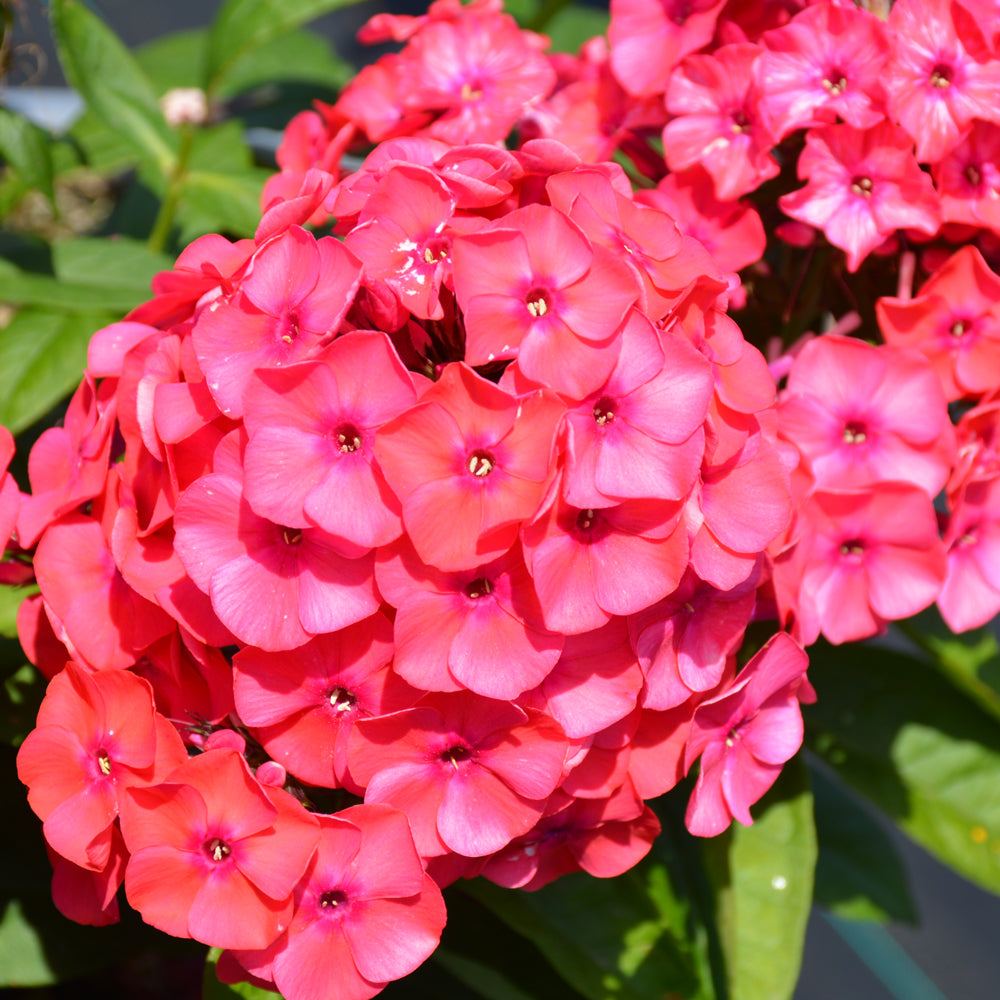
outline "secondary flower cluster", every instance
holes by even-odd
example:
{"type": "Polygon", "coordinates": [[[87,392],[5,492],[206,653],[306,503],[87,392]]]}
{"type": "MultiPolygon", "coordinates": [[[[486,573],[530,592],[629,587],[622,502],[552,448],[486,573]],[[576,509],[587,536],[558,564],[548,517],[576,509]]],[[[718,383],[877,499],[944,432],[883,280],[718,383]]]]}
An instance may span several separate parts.
{"type": "MultiPolygon", "coordinates": [[[[954,629],[982,624],[998,611],[1000,279],[986,262],[1000,233],[996,38],[983,35],[968,4],[897,2],[887,25],[850,3],[613,2],[610,32],[573,57],[544,55],[545,39],[520,29],[492,0],[438,0],[423,18],[377,16],[362,36],[404,44],[360,73],[335,105],[302,114],[289,126],[254,239],[200,238],[153,284],[154,299],[92,338],[86,374],[60,427],[44,432],[29,456],[30,495],[0,478],[0,542],[13,536],[0,580],[39,583],[18,614],[22,645],[52,682],[18,765],[54,858],[54,899],[71,918],[98,924],[116,919],[118,886],[150,924],[225,949],[220,974],[272,986],[290,998],[367,998],[433,952],[446,919],[439,887],[466,876],[533,890],[572,870],[613,877],[639,861],[660,829],[648,801],[697,771],[686,823],[701,836],[741,823],[803,741],[799,703],[813,699],[803,645],[862,639],[937,602],[954,629]],[[730,309],[779,327],[782,309],[754,292],[770,273],[762,215],[744,198],[781,171],[775,154],[810,180],[802,190],[755,195],[772,236],[812,253],[840,254],[848,276],[900,251],[897,295],[876,294],[880,347],[848,336],[863,320],[851,311],[827,333],[764,354],[745,340],[730,309]],[[749,622],[773,618],[782,630],[736,670],[749,622]],[[378,142],[355,173],[340,177],[342,154],[378,142]],[[936,241],[921,257],[928,279],[913,297],[916,240],[936,241]],[[948,403],[974,402],[954,428],[948,403]],[[943,490],[950,513],[939,522],[933,502],[943,490]]],[[[0,470],[13,451],[0,435],[0,470]]]]}

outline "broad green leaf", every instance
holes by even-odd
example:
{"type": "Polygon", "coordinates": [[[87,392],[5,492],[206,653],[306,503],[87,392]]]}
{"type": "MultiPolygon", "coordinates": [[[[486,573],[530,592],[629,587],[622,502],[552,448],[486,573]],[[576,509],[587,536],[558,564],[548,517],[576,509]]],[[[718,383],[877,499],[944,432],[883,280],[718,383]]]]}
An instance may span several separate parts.
{"type": "MultiPolygon", "coordinates": [[[[103,174],[111,174],[128,169],[134,165],[139,157],[137,150],[126,134],[110,125],[92,109],[88,108],[71,129],[70,136],[79,145],[88,166],[103,174]]],[[[162,186],[162,175],[157,169],[157,175],[162,186]]]]}
{"type": "Polygon", "coordinates": [[[218,14],[210,30],[204,81],[204,89],[213,96],[220,90],[229,72],[233,70],[238,59],[254,49],[326,13],[356,3],[360,0],[227,0],[218,14]]]}
{"type": "Polygon", "coordinates": [[[563,7],[552,19],[544,29],[544,33],[551,39],[551,51],[576,53],[584,42],[596,36],[603,35],[607,30],[610,18],[608,11],[584,6],[570,5],[563,7]]]}
{"type": "MultiPolygon", "coordinates": [[[[52,275],[22,271],[6,261],[0,260],[0,302],[24,306],[34,306],[77,313],[107,310],[113,314],[126,313],[150,296],[148,290],[141,292],[133,286],[100,286],[79,282],[61,281],[52,275]]],[[[0,331],[0,344],[6,338],[6,331],[0,331]]],[[[0,385],[3,385],[3,373],[0,371],[0,385]]]]}
{"type": "Polygon", "coordinates": [[[754,824],[746,828],[734,822],[724,834],[706,840],[703,847],[710,878],[717,892],[717,919],[725,955],[731,1000],[784,1000],[791,997],[797,982],[811,902],[817,852],[812,799],[803,762],[798,757],[786,764],[776,784],[753,810],[754,824]]]}
{"type": "Polygon", "coordinates": [[[510,982],[503,973],[480,962],[440,947],[434,953],[432,958],[458,980],[487,1000],[533,1000],[533,996],[523,992],[510,982]]]}
{"type": "Polygon", "coordinates": [[[18,609],[24,598],[38,591],[38,587],[17,587],[0,585],[0,636],[5,636],[9,638],[17,638],[16,620],[18,609]]]}
{"type": "Polygon", "coordinates": [[[910,892],[905,868],[883,826],[864,802],[835,776],[813,758],[810,773],[813,791],[819,854],[816,871],[815,899],[836,915],[854,920],[916,922],[916,911],[910,892]]]}
{"type": "Polygon", "coordinates": [[[53,164],[51,150],[51,137],[21,116],[0,107],[0,154],[25,183],[45,194],[51,202],[54,198],[53,179],[53,164]]]}
{"type": "Polygon", "coordinates": [[[226,984],[220,982],[216,974],[216,968],[222,949],[214,948],[207,953],[202,982],[202,1000],[276,1000],[277,994],[272,991],[266,990],[248,983],[226,984]]]}
{"type": "Polygon", "coordinates": [[[205,53],[208,39],[208,28],[172,32],[136,48],[134,55],[138,63],[148,77],[155,93],[161,95],[174,87],[200,87],[204,76],[205,53]]]}
{"type": "Polygon", "coordinates": [[[186,243],[206,233],[221,232],[234,238],[251,237],[260,221],[260,197],[264,182],[271,172],[261,169],[253,169],[242,173],[223,173],[192,171],[185,176],[181,207],[178,212],[178,222],[181,228],[181,240],[186,243]]]}
{"type": "Polygon", "coordinates": [[[53,270],[60,281],[89,285],[112,290],[127,290],[139,296],[137,304],[151,296],[151,280],[156,273],[173,268],[174,261],[171,257],[151,251],[140,241],[119,237],[113,240],[96,238],[77,238],[59,241],[52,245],[53,270]]]}
{"type": "Polygon", "coordinates": [[[964,876],[990,890],[1000,893],[1000,726],[930,666],[906,654],[868,646],[853,646],[849,653],[819,643],[810,650],[810,677],[820,695],[817,704],[806,709],[809,743],[845,780],[890,815],[909,835],[964,876]]]}
{"type": "Polygon", "coordinates": [[[466,890],[510,926],[533,941],[567,983],[590,1000],[661,1000],[666,997],[693,997],[699,995],[699,981],[686,933],[678,934],[678,920],[685,919],[665,865],[655,856],[615,879],[601,880],[583,873],[569,875],[534,893],[511,892],[479,879],[466,890]]]}
{"type": "MultiPolygon", "coordinates": [[[[93,312],[61,313],[38,308],[24,308],[17,313],[9,325],[0,332],[0,422],[16,434],[29,426],[74,389],[85,365],[89,340],[93,332],[116,320],[113,314],[93,312]]],[[[71,287],[49,279],[54,288],[71,287]]],[[[0,277],[0,291],[5,281],[0,277]]],[[[91,286],[79,286],[89,291],[91,286]]]]}
{"type": "Polygon", "coordinates": [[[78,90],[92,110],[108,125],[129,141],[139,154],[152,160],[163,175],[168,175],[175,161],[176,135],[168,126],[159,108],[151,83],[123,44],[107,26],[79,0],[51,0],[50,12],[61,63],[70,84],[78,90]]]}
{"type": "Polygon", "coordinates": [[[0,742],[17,748],[35,726],[38,710],[47,687],[47,683],[43,675],[32,665],[24,662],[25,658],[19,644],[11,640],[0,640],[0,669],[3,675],[3,684],[0,690],[0,742]],[[8,661],[18,666],[8,667],[8,661]]]}

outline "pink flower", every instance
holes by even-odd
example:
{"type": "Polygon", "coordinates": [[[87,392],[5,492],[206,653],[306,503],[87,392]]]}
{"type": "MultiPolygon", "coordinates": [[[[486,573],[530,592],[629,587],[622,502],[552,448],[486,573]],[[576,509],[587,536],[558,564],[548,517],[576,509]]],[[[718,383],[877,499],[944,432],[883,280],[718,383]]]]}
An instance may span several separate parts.
{"type": "Polygon", "coordinates": [[[856,271],[864,258],[898,229],[912,229],[933,236],[939,228],[939,206],[930,177],[921,171],[912,152],[912,143],[906,133],[886,120],[862,132],[846,124],[811,130],[806,137],[806,147],[798,161],[798,177],[809,179],[806,187],[779,198],[779,205],[788,215],[823,230],[828,240],[846,252],[849,271],[856,271]]]}
{"type": "Polygon", "coordinates": [[[687,809],[686,824],[690,832],[699,836],[716,836],[728,827],[732,818],[747,826],[753,825],[749,808],[773,785],[784,763],[798,751],[804,735],[799,702],[816,700],[805,674],[809,661],[804,651],[784,632],[773,637],[747,664],[734,681],[719,694],[704,703],[695,712],[685,758],[687,769],[700,757],[699,777],[687,809]]]}

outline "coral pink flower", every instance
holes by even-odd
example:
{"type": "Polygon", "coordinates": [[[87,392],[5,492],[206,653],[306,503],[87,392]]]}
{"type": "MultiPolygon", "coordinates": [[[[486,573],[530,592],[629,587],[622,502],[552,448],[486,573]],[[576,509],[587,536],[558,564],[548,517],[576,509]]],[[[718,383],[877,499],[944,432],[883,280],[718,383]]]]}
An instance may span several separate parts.
{"type": "Polygon", "coordinates": [[[305,358],[334,334],[352,302],[361,278],[361,263],[337,240],[329,236],[319,240],[296,225],[263,245],[252,258],[249,272],[240,285],[240,293],[229,300],[216,300],[201,312],[191,333],[198,360],[214,398],[225,415],[239,418],[243,413],[242,393],[254,368],[277,367],[305,358]]]}
{"type": "Polygon", "coordinates": [[[712,176],[717,197],[722,201],[734,200],[779,173],[778,163],[769,152],[776,141],[759,112],[753,74],[754,63],[763,50],[751,44],[735,44],[717,48],[709,55],[689,55],[672,76],[667,92],[667,109],[675,118],[665,126],[663,137],[666,162],[673,172],[699,164],[712,176]]]}
{"type": "Polygon", "coordinates": [[[314,361],[302,362],[285,368],[256,371],[248,383],[245,425],[249,433],[244,491],[248,504],[260,515],[283,525],[305,528],[313,525],[366,549],[387,543],[402,531],[399,505],[376,463],[373,450],[376,429],[415,403],[417,396],[412,380],[385,334],[357,331],[340,337],[314,361]]]}
{"type": "Polygon", "coordinates": [[[944,157],[933,164],[932,171],[941,201],[942,217],[945,222],[957,222],[990,229],[1000,235],[1000,126],[990,122],[975,120],[965,138],[944,157]]]}
{"type": "Polygon", "coordinates": [[[638,284],[632,271],[601,246],[593,246],[580,229],[563,214],[548,206],[530,205],[508,214],[493,228],[456,239],[453,245],[455,293],[465,317],[467,340],[466,360],[471,366],[516,357],[526,376],[578,400],[602,384],[614,365],[616,348],[613,338],[638,296],[638,284]]]}
{"type": "Polygon", "coordinates": [[[954,438],[944,396],[934,372],[918,353],[886,346],[876,347],[848,337],[826,336],[814,339],[801,350],[792,367],[779,412],[779,430],[805,457],[819,489],[853,489],[888,480],[912,482],[933,498],[947,481],[954,455],[954,438]]]}
{"type": "Polygon", "coordinates": [[[269,946],[287,925],[292,911],[292,892],[304,874],[318,842],[318,822],[287,793],[259,785],[237,750],[218,748],[194,757],[172,772],[163,783],[144,788],[131,788],[121,810],[121,828],[130,856],[124,881],[128,900],[146,922],[174,936],[195,939],[216,947],[257,949],[269,946]]]}
{"type": "Polygon", "coordinates": [[[379,607],[374,587],[373,555],[317,528],[284,526],[257,516],[242,495],[240,481],[228,475],[212,474],[197,480],[179,499],[175,521],[175,547],[190,577],[201,591],[209,595],[218,618],[240,641],[271,651],[290,649],[305,643],[313,635],[338,629],[370,616],[379,607]]]}
{"type": "Polygon", "coordinates": [[[389,982],[411,973],[436,949],[445,921],[445,906],[438,887],[424,871],[403,813],[382,805],[364,804],[319,819],[320,837],[315,856],[295,892],[295,912],[286,934],[264,952],[237,951],[233,957],[253,975],[271,980],[287,1000],[369,1000],[389,982]]]}
{"type": "MultiPolygon", "coordinates": [[[[922,490],[904,483],[881,483],[872,490],[848,492],[815,492],[803,510],[800,541],[803,563],[800,599],[815,610],[818,629],[834,644],[866,638],[880,632],[887,621],[908,618],[930,605],[937,597],[945,578],[946,561],[931,500],[922,490]]],[[[814,634],[805,636],[807,645],[816,639],[814,634]]]]}
{"type": "Polygon", "coordinates": [[[46,840],[57,853],[82,868],[98,872],[107,868],[113,852],[113,826],[125,788],[158,781],[186,759],[184,747],[174,728],[154,710],[152,693],[148,683],[126,671],[109,670],[92,675],[71,661],[50,683],[38,714],[37,727],[27,736],[18,753],[18,775],[29,788],[28,802],[42,821],[46,840]]]}
{"type": "Polygon", "coordinates": [[[949,401],[972,395],[979,395],[995,387],[1000,376],[1000,278],[988,265],[974,246],[966,245],[953,254],[921,287],[919,295],[912,299],[880,298],[876,307],[880,330],[888,343],[915,349],[929,358],[941,381],[949,401]]]}
{"type": "Polygon", "coordinates": [[[544,714],[463,692],[428,696],[418,707],[378,718],[358,720],[349,740],[350,773],[366,788],[366,802],[381,802],[406,811],[420,855],[427,858],[453,851],[466,857],[481,857],[494,853],[529,830],[542,815],[547,798],[561,781],[568,743],[560,727],[544,714]]]}
{"type": "Polygon", "coordinates": [[[864,258],[898,229],[911,229],[933,236],[939,227],[939,205],[930,177],[921,171],[912,152],[912,143],[906,132],[885,120],[864,132],[845,124],[809,131],[798,165],[799,178],[809,178],[806,187],[779,198],[779,206],[790,216],[823,230],[830,242],[847,252],[848,269],[855,272],[864,258]]]}
{"type": "Polygon", "coordinates": [[[721,8],[726,5],[720,0],[612,0],[608,38],[612,48],[611,64],[616,77],[625,89],[637,97],[665,91],[671,70],[686,55],[699,49],[711,40],[721,8]]]}
{"type": "Polygon", "coordinates": [[[555,430],[564,408],[551,394],[540,389],[516,398],[460,363],[446,367],[439,381],[424,393],[419,404],[385,425],[376,435],[375,455],[390,485],[402,502],[404,526],[423,562],[446,571],[470,569],[507,551],[516,539],[519,523],[532,517],[540,505],[549,476],[555,430]]]}
{"type": "Polygon", "coordinates": [[[1000,121],[995,95],[1000,91],[1000,65],[972,16],[961,4],[950,0],[900,0],[892,6],[887,27],[892,46],[892,57],[884,73],[890,113],[915,139],[917,160],[925,162],[939,160],[958,143],[974,118],[1000,121]]]}
{"type": "Polygon", "coordinates": [[[778,633],[748,662],[736,679],[719,694],[704,703],[695,712],[685,758],[687,769],[700,757],[699,777],[687,809],[686,824],[690,832],[699,836],[715,836],[727,828],[733,818],[747,826],[753,824],[749,809],[772,785],[786,762],[798,751],[804,731],[798,702],[816,700],[805,674],[809,661],[804,651],[786,633],[778,633]]]}
{"type": "Polygon", "coordinates": [[[868,128],[883,118],[881,73],[889,54],[883,23],[867,10],[826,2],[806,7],[789,24],[765,34],[762,40],[767,48],[755,67],[761,95],[760,110],[778,140],[798,128],[835,123],[837,116],[856,128],[868,128]]]}
{"type": "Polygon", "coordinates": [[[286,653],[270,653],[247,646],[234,656],[232,679],[237,712],[272,758],[301,780],[317,787],[345,787],[359,795],[363,789],[351,778],[348,767],[347,746],[349,732],[358,719],[397,711],[415,704],[420,695],[392,671],[392,625],[383,613],[330,634],[317,636],[296,650],[292,661],[286,653]]]}
{"type": "Polygon", "coordinates": [[[563,638],[545,629],[540,607],[518,546],[487,564],[454,573],[443,573],[423,564],[404,540],[379,552],[376,573],[380,594],[396,609],[394,632],[396,646],[393,670],[424,691],[468,689],[485,697],[508,700],[539,684],[553,668],[562,650],[563,638]]]}

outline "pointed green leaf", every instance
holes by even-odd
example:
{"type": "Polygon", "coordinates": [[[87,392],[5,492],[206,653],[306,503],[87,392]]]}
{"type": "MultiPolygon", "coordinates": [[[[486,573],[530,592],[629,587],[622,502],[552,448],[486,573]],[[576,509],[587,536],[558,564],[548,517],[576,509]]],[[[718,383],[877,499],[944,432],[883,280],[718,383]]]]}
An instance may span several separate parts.
{"type": "Polygon", "coordinates": [[[101,20],[78,0],[51,0],[50,11],[60,60],[69,83],[79,91],[92,111],[133,146],[138,154],[153,161],[163,175],[169,174],[175,160],[176,136],[163,118],[151,82],[119,39],[101,20]]]}
{"type": "Polygon", "coordinates": [[[51,137],[26,119],[0,107],[0,154],[26,184],[42,192],[51,202],[54,198],[53,179],[53,165],[51,149],[51,137]]]}
{"type": "Polygon", "coordinates": [[[114,239],[76,238],[58,241],[52,245],[53,269],[57,278],[64,282],[77,283],[118,291],[128,290],[137,297],[135,305],[151,297],[151,282],[155,273],[173,268],[173,258],[149,250],[143,242],[118,236],[114,239]]]}
{"type": "Polygon", "coordinates": [[[706,862],[717,896],[717,918],[724,949],[731,1000],[786,1000],[792,996],[798,979],[812,894],[817,851],[812,799],[803,762],[797,757],[787,764],[775,785],[754,809],[754,824],[746,828],[734,822],[726,833],[703,842],[706,862]]]}
{"type": "Polygon", "coordinates": [[[868,646],[854,646],[849,655],[820,643],[810,650],[810,675],[820,699],[805,711],[810,744],[845,780],[893,818],[910,836],[966,877],[995,892],[1000,892],[1000,725],[954,687],[932,667],[904,653],[868,646]]]}
{"type": "Polygon", "coordinates": [[[38,592],[38,588],[32,586],[28,587],[0,586],[0,636],[11,638],[17,638],[17,628],[16,623],[17,613],[21,603],[25,597],[38,592]]]}
{"type": "Polygon", "coordinates": [[[248,983],[224,984],[219,981],[215,971],[222,949],[214,948],[207,953],[202,982],[202,1000],[276,1000],[277,994],[248,983]]]}
{"type": "Polygon", "coordinates": [[[328,12],[360,2],[360,0],[227,0],[216,17],[210,31],[204,82],[204,89],[213,96],[220,90],[228,74],[240,58],[252,50],[328,12]]]}
{"type": "MultiPolygon", "coordinates": [[[[63,313],[37,308],[24,308],[17,313],[9,325],[0,332],[0,422],[16,434],[32,424],[75,388],[85,365],[89,341],[94,331],[114,321],[114,314],[89,312],[63,313]]],[[[65,287],[53,279],[48,279],[55,288],[65,287]]]]}
{"type": "Polygon", "coordinates": [[[866,804],[829,770],[812,758],[810,773],[814,799],[819,854],[816,871],[815,899],[834,914],[854,920],[916,922],[916,909],[910,893],[905,867],[883,826],[866,804]]]}

